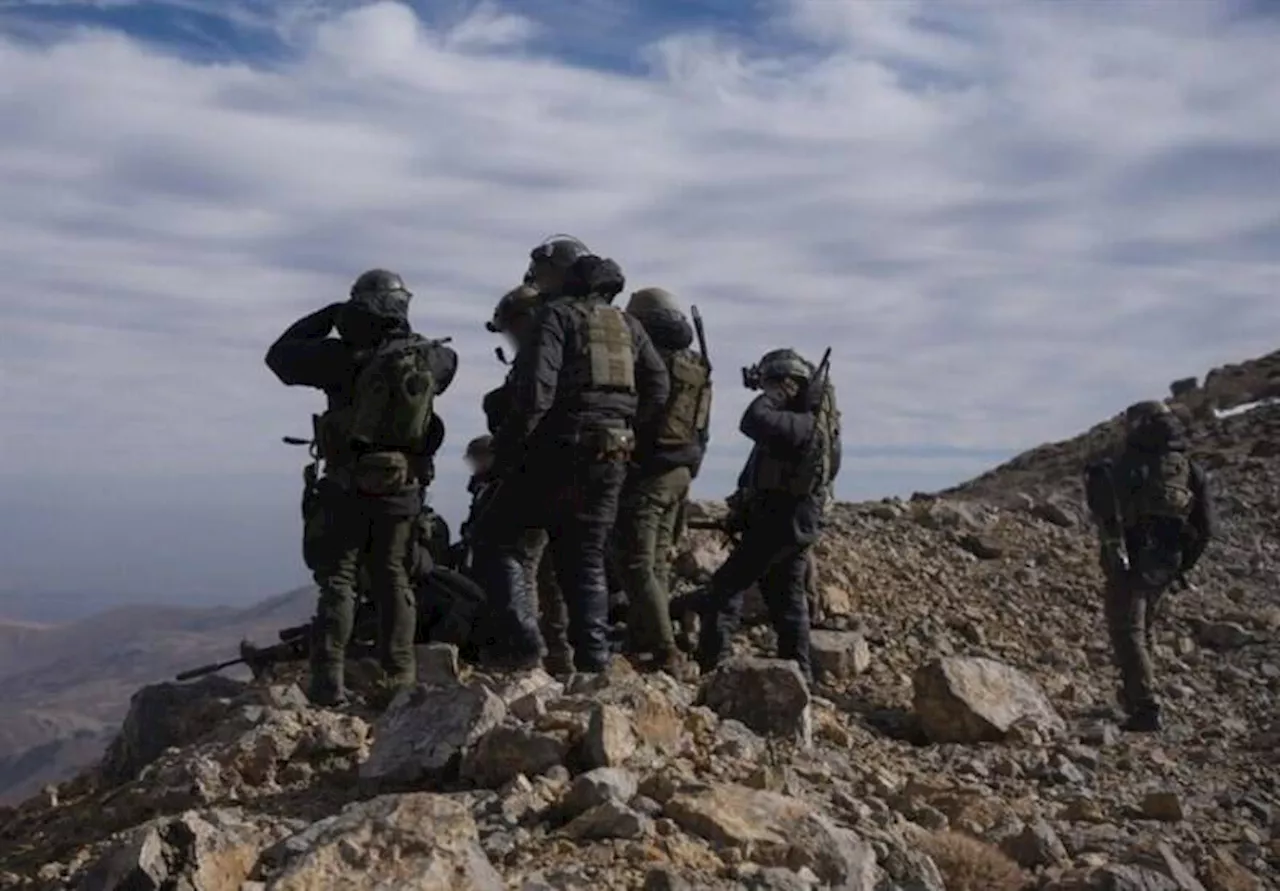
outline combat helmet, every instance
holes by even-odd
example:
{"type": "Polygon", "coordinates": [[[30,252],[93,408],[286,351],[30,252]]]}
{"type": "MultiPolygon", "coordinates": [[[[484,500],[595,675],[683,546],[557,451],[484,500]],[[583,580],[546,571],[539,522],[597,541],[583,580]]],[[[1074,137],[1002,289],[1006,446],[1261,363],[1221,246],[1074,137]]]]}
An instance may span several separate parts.
{"type": "Polygon", "coordinates": [[[760,381],[766,381],[787,378],[793,378],[803,382],[808,380],[813,372],[813,366],[796,352],[788,347],[767,352],[761,359],[757,365],[760,381]]]}
{"type": "Polygon", "coordinates": [[[495,307],[492,319],[486,323],[486,329],[494,334],[509,331],[514,322],[522,317],[532,315],[538,308],[541,295],[537,289],[527,284],[522,284],[508,292],[500,299],[495,307]]]}
{"type": "Polygon", "coordinates": [[[400,275],[385,269],[375,268],[362,273],[354,282],[350,290],[350,303],[374,315],[402,319],[407,317],[408,305],[412,294],[407,288],[400,275]]]}
{"type": "Polygon", "coordinates": [[[1161,417],[1172,414],[1170,407],[1162,401],[1154,400],[1147,400],[1133,404],[1126,409],[1124,415],[1126,426],[1132,428],[1161,417]]]}
{"type": "Polygon", "coordinates": [[[638,317],[668,313],[678,313],[679,309],[676,303],[674,295],[662,288],[656,287],[649,287],[634,291],[624,311],[638,317]]]}
{"type": "Polygon", "coordinates": [[[538,277],[538,269],[549,269],[557,271],[563,277],[578,259],[592,254],[583,242],[575,237],[565,234],[555,234],[545,239],[531,250],[529,265],[524,277],[524,284],[534,284],[538,277]]]}

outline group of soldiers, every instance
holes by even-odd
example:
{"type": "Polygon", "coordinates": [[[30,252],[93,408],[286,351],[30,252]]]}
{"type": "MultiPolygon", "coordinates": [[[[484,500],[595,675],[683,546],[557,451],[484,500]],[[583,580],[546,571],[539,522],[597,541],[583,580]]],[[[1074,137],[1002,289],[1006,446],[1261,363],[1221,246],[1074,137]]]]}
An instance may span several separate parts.
{"type": "MultiPolygon", "coordinates": [[[[486,327],[515,351],[505,381],[482,400],[489,433],[467,444],[472,509],[456,545],[431,522],[424,500],[446,432],[433,402],[456,377],[458,357],[445,340],[427,340],[408,325],[409,291],[396,273],[373,269],[356,279],[348,298],[298,320],[271,346],[265,361],[283,383],[323,389],[329,408],[314,419],[313,456],[303,500],[304,556],[321,593],[311,629],[309,697],[320,706],[345,702],[344,658],[361,598],[376,607],[378,652],[390,692],[415,683],[414,644],[421,639],[447,640],[492,670],[520,670],[542,665],[554,674],[603,671],[613,654],[611,631],[623,627],[622,652],[643,670],[685,671],[671,616],[670,561],[688,493],[706,454],[712,398],[711,368],[699,316],[686,317],[672,294],[658,287],[636,290],[622,309],[613,304],[626,285],[620,266],[569,236],[552,236],[532,250],[523,283],[501,297],[486,327]],[[430,585],[432,560],[464,572],[474,591],[430,585]],[[610,591],[625,592],[626,615],[611,623],[610,591]]],[[[743,385],[758,392],[738,425],[753,447],[729,504],[734,546],[697,600],[696,667],[707,673],[720,662],[741,619],[744,591],[758,585],[777,639],[778,653],[811,679],[809,582],[812,554],[841,464],[840,414],[825,357],[816,365],[790,349],[774,349],[743,371],[743,385]]],[[[1195,565],[1214,531],[1204,471],[1188,459],[1181,424],[1164,403],[1138,403],[1126,412],[1126,443],[1118,457],[1088,466],[1085,492],[1101,534],[1107,613],[1130,731],[1154,731],[1161,726],[1148,649],[1152,618],[1161,596],[1195,565]]]]}
{"type": "MultiPolygon", "coordinates": [[[[515,351],[504,384],[483,398],[490,434],[468,445],[473,503],[459,544],[447,550],[483,593],[482,602],[454,603],[447,618],[432,620],[438,640],[449,637],[493,670],[521,670],[542,664],[555,673],[603,671],[611,658],[610,577],[626,594],[624,653],[642,669],[680,671],[684,666],[670,616],[670,554],[688,492],[706,453],[712,398],[711,369],[699,320],[696,329],[668,291],[646,287],[631,294],[624,310],[613,304],[626,285],[620,266],[569,236],[553,236],[532,249],[523,283],[502,297],[486,327],[515,351]]],[[[423,631],[424,503],[445,431],[433,402],[456,377],[458,357],[446,342],[413,334],[407,317],[411,293],[397,274],[376,268],[359,276],[346,300],[297,320],[270,348],[265,361],[283,383],[323,389],[329,408],[315,418],[313,448],[322,470],[309,473],[304,502],[304,556],[320,590],[310,649],[310,698],[323,706],[345,701],[344,658],[359,601],[366,592],[377,608],[379,658],[391,691],[415,683],[414,644],[423,631]]],[[[753,443],[727,523],[739,540],[700,600],[696,664],[707,672],[719,662],[740,619],[743,591],[758,582],[779,640],[778,651],[810,675],[807,566],[840,465],[840,417],[825,360],[815,365],[789,349],[777,349],[743,372],[744,384],[758,391],[739,427],[753,443]]]]}

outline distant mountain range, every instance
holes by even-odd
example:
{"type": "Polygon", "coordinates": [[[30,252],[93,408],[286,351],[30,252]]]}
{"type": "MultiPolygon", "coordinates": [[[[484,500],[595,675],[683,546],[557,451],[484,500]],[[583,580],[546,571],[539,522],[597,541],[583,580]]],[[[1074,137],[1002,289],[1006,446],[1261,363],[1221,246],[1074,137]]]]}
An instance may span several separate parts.
{"type": "Polygon", "coordinates": [[[234,656],[241,638],[273,643],[277,630],[308,620],[314,606],[314,590],[305,587],[242,609],[144,605],[120,607],[62,624],[0,620],[0,804],[18,801],[37,791],[43,784],[63,779],[97,759],[127,709],[129,698],[139,687],[171,678],[183,669],[234,656]]]}

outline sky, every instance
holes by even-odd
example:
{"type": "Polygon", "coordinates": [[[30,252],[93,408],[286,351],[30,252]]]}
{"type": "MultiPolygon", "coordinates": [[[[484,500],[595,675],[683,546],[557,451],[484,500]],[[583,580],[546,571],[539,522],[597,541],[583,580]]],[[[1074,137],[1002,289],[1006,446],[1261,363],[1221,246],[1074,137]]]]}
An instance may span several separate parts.
{"type": "Polygon", "coordinates": [[[1137,399],[1163,395],[1171,380],[1275,349],[1280,319],[1280,14],[1263,0],[948,0],[561,0],[402,2],[339,0],[0,0],[0,593],[94,599],[247,602],[305,582],[298,541],[301,455],[279,439],[307,432],[319,393],[280,385],[261,361],[268,344],[297,317],[343,297],[359,272],[376,265],[400,271],[415,293],[411,320],[424,334],[453,337],[462,361],[459,379],[437,405],[450,430],[432,500],[455,524],[465,510],[462,445],[482,428],[479,397],[503,377],[483,324],[545,235],[568,231],[623,266],[630,288],[661,284],[705,316],[717,381],[712,452],[694,494],[727,495],[746,451],[736,425],[748,399],[737,370],[773,347],[790,346],[815,359],[829,345],[844,416],[843,498],[907,495],[956,483],[1040,442],[1069,437],[1137,399]]]}

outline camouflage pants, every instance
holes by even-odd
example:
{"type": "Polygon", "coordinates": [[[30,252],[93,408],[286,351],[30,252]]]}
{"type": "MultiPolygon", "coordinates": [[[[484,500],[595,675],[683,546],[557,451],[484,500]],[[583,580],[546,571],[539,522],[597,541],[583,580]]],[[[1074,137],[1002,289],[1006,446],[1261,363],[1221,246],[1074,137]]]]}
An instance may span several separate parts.
{"type": "Polygon", "coordinates": [[[539,618],[539,629],[548,651],[549,662],[565,665],[572,665],[572,650],[568,641],[568,613],[567,606],[557,579],[552,559],[544,559],[549,539],[547,533],[541,529],[529,529],[524,532],[519,544],[520,559],[528,579],[528,584],[537,591],[539,618]]]}
{"type": "Polygon", "coordinates": [[[1164,589],[1150,589],[1135,585],[1123,576],[1115,576],[1109,579],[1105,592],[1105,610],[1115,663],[1121,675],[1121,704],[1130,715],[1158,710],[1152,660],[1150,655],[1151,621],[1164,589]]]}
{"type": "Polygon", "coordinates": [[[415,678],[414,640],[416,631],[416,603],[408,572],[409,554],[415,535],[415,518],[369,515],[350,504],[333,504],[326,512],[322,547],[316,561],[314,577],[320,591],[312,637],[311,662],[313,698],[323,700],[340,696],[344,690],[344,657],[353,632],[357,599],[357,582],[362,566],[368,571],[371,592],[378,616],[378,643],[382,664],[392,685],[411,684],[415,678]]]}
{"type": "Polygon", "coordinates": [[[668,472],[628,480],[622,494],[614,535],[615,555],[629,603],[628,621],[628,649],[633,652],[666,655],[676,653],[676,647],[669,609],[669,588],[672,548],[679,513],[692,481],[689,468],[677,468],[668,472]]]}

